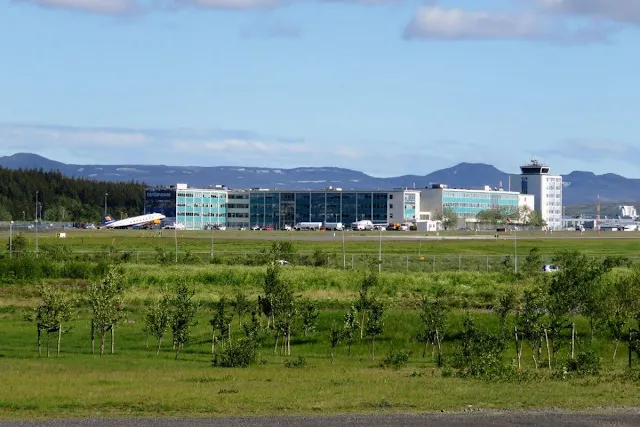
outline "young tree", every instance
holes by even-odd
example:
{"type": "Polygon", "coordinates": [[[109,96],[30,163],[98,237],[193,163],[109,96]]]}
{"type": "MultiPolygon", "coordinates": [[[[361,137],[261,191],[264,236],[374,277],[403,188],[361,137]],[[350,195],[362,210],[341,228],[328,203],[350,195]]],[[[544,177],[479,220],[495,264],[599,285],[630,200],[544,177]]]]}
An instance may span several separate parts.
{"type": "Polygon", "coordinates": [[[299,308],[298,308],[301,318],[302,322],[301,329],[305,337],[316,330],[318,320],[320,313],[316,303],[312,301],[307,299],[299,302],[299,308]]]}
{"type": "Polygon", "coordinates": [[[606,324],[615,341],[613,356],[613,360],[615,360],[619,344],[624,335],[624,328],[633,318],[634,314],[640,311],[638,296],[640,293],[640,271],[634,270],[628,274],[619,275],[611,281],[607,282],[607,286],[604,290],[602,303],[607,314],[606,324]]]}
{"type": "Polygon", "coordinates": [[[512,289],[508,289],[500,295],[495,310],[499,318],[499,320],[502,334],[507,334],[507,326],[506,328],[508,314],[513,311],[516,306],[517,302],[517,297],[515,291],[512,289]]]}
{"type": "Polygon", "coordinates": [[[527,225],[537,227],[546,227],[546,222],[543,218],[541,214],[537,211],[536,212],[535,210],[530,213],[529,220],[527,225]]]}
{"type": "Polygon", "coordinates": [[[358,319],[358,311],[356,307],[352,306],[349,312],[344,315],[343,328],[343,338],[346,342],[348,347],[348,357],[351,353],[351,348],[354,341],[356,337],[357,332],[360,327],[358,319]]]}
{"type": "Polygon", "coordinates": [[[175,352],[175,359],[177,360],[180,349],[189,341],[192,327],[198,323],[195,320],[198,308],[198,304],[193,299],[195,291],[184,284],[182,284],[177,287],[175,294],[170,301],[171,310],[170,315],[171,320],[170,325],[173,337],[173,341],[175,352]]]}
{"type": "Polygon", "coordinates": [[[7,252],[12,250],[13,256],[17,257],[26,255],[27,245],[27,240],[22,233],[18,232],[14,234],[14,235],[11,241],[7,241],[7,252]]]}
{"type": "Polygon", "coordinates": [[[330,327],[329,336],[331,348],[331,364],[335,363],[334,362],[334,351],[337,346],[341,341],[343,337],[343,330],[338,324],[334,322],[330,327]]]}
{"type": "Polygon", "coordinates": [[[220,332],[220,339],[224,349],[225,334],[228,336],[229,344],[231,341],[231,324],[234,314],[230,309],[229,304],[225,296],[222,296],[216,305],[215,304],[216,310],[214,315],[210,322],[212,329],[212,341],[211,352],[215,352],[216,330],[220,332]]]}
{"type": "Polygon", "coordinates": [[[50,357],[49,337],[51,333],[57,332],[57,348],[56,355],[59,356],[61,347],[61,339],[64,323],[70,320],[74,301],[59,289],[43,284],[39,286],[39,295],[41,299],[41,304],[35,309],[33,314],[26,316],[27,320],[35,322],[37,329],[38,355],[41,356],[41,331],[45,331],[46,337],[46,356],[50,357]]]}
{"type": "Polygon", "coordinates": [[[94,350],[94,334],[98,333],[100,337],[100,356],[104,354],[105,339],[107,332],[111,332],[111,353],[113,354],[115,350],[115,328],[117,324],[123,321],[125,317],[124,310],[124,282],[122,274],[115,267],[111,267],[104,278],[97,282],[92,283],[88,296],[88,302],[92,310],[91,329],[92,354],[94,350]]]}
{"type": "Polygon", "coordinates": [[[532,247],[529,252],[525,259],[524,263],[520,271],[529,275],[536,274],[541,272],[541,268],[543,264],[543,260],[538,247],[532,247]]]}
{"type": "Polygon", "coordinates": [[[358,310],[360,317],[360,338],[363,339],[365,330],[367,313],[370,308],[371,301],[369,295],[369,290],[378,284],[379,277],[377,273],[370,269],[365,275],[361,283],[359,294],[359,299],[354,306],[358,310]]]}
{"type": "Polygon", "coordinates": [[[372,299],[369,304],[369,309],[370,313],[366,328],[366,334],[371,340],[371,352],[372,360],[375,360],[375,339],[383,333],[384,327],[384,321],[383,317],[384,313],[384,304],[376,299],[372,299]]]}
{"type": "Polygon", "coordinates": [[[538,287],[537,288],[525,290],[523,296],[521,305],[516,314],[516,323],[514,331],[515,335],[518,367],[520,367],[522,352],[522,343],[526,340],[530,348],[535,367],[538,368],[539,360],[541,356],[542,340],[544,333],[543,317],[545,313],[545,293],[542,288],[538,287]]]}
{"type": "Polygon", "coordinates": [[[436,215],[436,219],[441,221],[444,228],[446,230],[457,228],[459,222],[459,218],[457,214],[453,209],[449,207],[445,207],[443,210],[436,215]]]}
{"type": "Polygon", "coordinates": [[[438,363],[442,364],[442,348],[441,343],[444,336],[444,332],[446,319],[446,307],[440,295],[436,295],[436,299],[432,300],[426,296],[422,298],[420,316],[423,322],[423,329],[418,337],[419,341],[424,343],[423,352],[423,357],[426,356],[427,346],[430,342],[435,350],[437,346],[438,354],[438,363]]]}
{"type": "Polygon", "coordinates": [[[170,317],[170,308],[171,296],[165,293],[160,300],[155,302],[148,310],[145,317],[145,331],[157,340],[157,347],[156,356],[160,353],[163,338],[167,330],[171,320],[170,317]]]}
{"type": "Polygon", "coordinates": [[[235,313],[238,317],[238,326],[242,328],[242,320],[246,313],[250,311],[252,307],[252,303],[248,300],[244,293],[238,291],[235,296],[235,298],[231,303],[235,313]]]}

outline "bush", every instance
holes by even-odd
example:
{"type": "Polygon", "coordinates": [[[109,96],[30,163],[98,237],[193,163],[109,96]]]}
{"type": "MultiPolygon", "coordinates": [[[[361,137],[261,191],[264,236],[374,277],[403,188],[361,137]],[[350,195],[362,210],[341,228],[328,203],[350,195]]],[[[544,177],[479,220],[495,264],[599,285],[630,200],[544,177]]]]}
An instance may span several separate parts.
{"type": "Polygon", "coordinates": [[[596,353],[593,350],[589,349],[578,353],[576,358],[567,360],[566,371],[574,373],[578,376],[598,375],[600,371],[600,359],[596,353]]]}
{"type": "Polygon", "coordinates": [[[454,367],[459,369],[458,376],[463,377],[479,377],[489,379],[494,379],[503,377],[512,371],[505,366],[503,359],[503,353],[506,347],[506,343],[501,335],[494,335],[487,332],[478,330],[475,326],[472,318],[468,315],[464,322],[465,330],[463,331],[462,342],[456,352],[454,359],[454,367]]]}
{"type": "Polygon", "coordinates": [[[383,362],[382,361],[383,366],[390,366],[395,369],[398,369],[407,366],[411,353],[409,350],[404,348],[400,349],[395,349],[391,348],[387,354],[383,362]]]}
{"type": "Polygon", "coordinates": [[[253,340],[244,338],[246,339],[241,339],[227,347],[215,355],[212,364],[215,367],[247,367],[256,362],[256,357],[257,355],[255,342],[253,340]]]}
{"type": "Polygon", "coordinates": [[[283,365],[287,368],[303,368],[307,365],[306,360],[304,357],[299,356],[296,360],[285,360],[283,365]]]}

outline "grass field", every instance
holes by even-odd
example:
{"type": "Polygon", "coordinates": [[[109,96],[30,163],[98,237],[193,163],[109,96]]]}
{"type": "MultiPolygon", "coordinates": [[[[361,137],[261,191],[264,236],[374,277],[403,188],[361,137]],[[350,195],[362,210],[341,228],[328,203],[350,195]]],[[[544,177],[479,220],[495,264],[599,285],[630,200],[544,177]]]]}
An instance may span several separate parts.
{"type": "MultiPolygon", "coordinates": [[[[156,357],[153,341],[147,349],[141,327],[141,312],[130,312],[130,323],[117,330],[116,355],[90,355],[87,318],[73,322],[72,334],[63,337],[61,357],[37,358],[34,327],[20,319],[18,313],[5,309],[1,319],[6,344],[0,352],[4,383],[0,390],[0,418],[30,418],[99,416],[204,416],[321,413],[363,413],[386,411],[418,412],[423,411],[462,411],[471,406],[477,409],[526,409],[543,407],[574,409],[635,406],[640,398],[639,383],[619,380],[625,361],[623,348],[614,364],[610,358],[610,348],[602,348],[606,357],[603,375],[593,378],[554,380],[546,369],[540,369],[528,380],[517,382],[494,382],[444,377],[429,355],[423,359],[421,346],[411,339],[420,328],[417,313],[393,310],[387,317],[385,338],[376,345],[377,359],[371,360],[368,342],[357,343],[348,357],[344,344],[338,348],[334,365],[330,363],[328,342],[323,332],[294,340],[291,357],[273,355],[272,343],[269,339],[260,352],[261,364],[248,368],[212,368],[207,317],[200,316],[193,342],[185,348],[177,362],[168,347],[156,357]],[[407,367],[399,369],[384,368],[379,365],[391,345],[411,348],[412,356],[407,367]],[[302,368],[286,368],[283,362],[303,356],[308,364],[302,368]]],[[[341,312],[332,311],[323,313],[320,329],[325,331],[330,319],[340,317],[341,312]]],[[[477,313],[480,322],[490,328],[495,323],[491,315],[477,313]]],[[[450,320],[452,332],[460,326],[462,316],[459,312],[450,320]]],[[[452,352],[450,343],[445,343],[445,353],[452,352]]],[[[525,354],[525,364],[532,370],[530,359],[525,354]]]]}
{"type": "MultiPolygon", "coordinates": [[[[465,310],[470,310],[483,330],[497,331],[497,315],[490,310],[504,290],[514,289],[519,293],[535,284],[534,277],[515,278],[502,272],[432,272],[429,267],[419,271],[383,272],[373,294],[387,303],[384,331],[376,346],[376,359],[372,361],[368,339],[356,342],[350,357],[344,344],[338,346],[335,363],[331,365],[328,332],[331,322],[342,323],[342,316],[357,297],[363,271],[294,266],[282,268],[283,277],[298,296],[318,301],[322,310],[317,331],[306,337],[295,335],[290,358],[274,354],[271,334],[259,351],[260,364],[245,369],[211,367],[210,335],[211,304],[224,295],[232,297],[239,290],[251,298],[262,293],[264,266],[125,263],[127,322],[116,330],[116,354],[100,356],[90,354],[88,310],[82,306],[70,323],[70,333],[63,336],[61,357],[37,357],[35,326],[23,320],[25,311],[38,304],[37,281],[0,278],[0,329],[3,340],[0,351],[3,385],[0,389],[0,418],[30,418],[100,416],[203,416],[400,411],[407,412],[477,409],[512,409],[553,408],[580,409],[637,406],[640,399],[640,382],[630,379],[625,371],[627,346],[622,342],[614,362],[612,339],[605,334],[597,337],[594,346],[601,358],[601,374],[584,378],[558,375],[559,370],[535,369],[528,348],[523,352],[523,375],[517,380],[491,381],[450,377],[447,370],[436,367],[430,352],[422,359],[422,346],[415,338],[422,325],[416,306],[423,295],[434,295],[438,289],[446,289],[450,312],[444,344],[445,360],[451,360],[460,336],[465,310]],[[157,357],[152,338],[147,346],[142,327],[146,305],[160,296],[161,287],[189,283],[201,307],[192,340],[175,361],[168,344],[157,357]],[[408,366],[397,369],[379,366],[391,347],[411,350],[408,366]],[[285,368],[285,361],[305,357],[306,367],[285,368]]],[[[175,242],[172,234],[161,237],[142,231],[72,231],[64,241],[51,234],[40,234],[39,245],[67,245],[75,251],[103,251],[113,244],[118,250],[153,251],[160,245],[171,251],[175,242]]],[[[214,238],[215,251],[268,251],[275,238],[293,237],[298,252],[342,252],[342,236],[320,236],[316,233],[216,232],[214,238]]],[[[524,255],[534,246],[546,254],[565,249],[581,250],[593,256],[613,254],[634,257],[640,240],[630,236],[565,238],[531,234],[517,238],[518,249],[524,255]]],[[[383,241],[383,251],[388,254],[454,254],[483,256],[512,253],[514,241],[508,236],[495,240],[392,240],[392,236],[383,241]]],[[[178,242],[181,249],[208,252],[212,240],[209,232],[178,232],[178,242]]],[[[347,232],[345,248],[348,254],[377,254],[379,242],[347,232]]],[[[85,296],[89,280],[44,277],[44,281],[62,286],[79,297],[85,296]]],[[[577,316],[578,350],[588,341],[588,323],[577,316]]],[[[510,365],[516,357],[513,344],[503,358],[510,365]]],[[[558,354],[559,364],[569,356],[566,345],[558,354]]],[[[241,336],[237,321],[233,324],[234,336],[241,336]]],[[[35,236],[27,234],[31,246],[35,236]]]]}
{"type": "MultiPolygon", "coordinates": [[[[341,255],[343,248],[341,232],[306,232],[232,231],[179,231],[175,234],[170,230],[155,231],[141,230],[69,230],[65,239],[58,239],[55,233],[38,233],[39,245],[63,245],[77,251],[99,251],[112,246],[118,250],[153,251],[158,247],[173,251],[177,239],[179,251],[192,251],[209,253],[213,244],[214,252],[255,252],[269,249],[273,241],[284,240],[293,242],[298,251],[310,253],[317,249],[341,255]]],[[[454,254],[497,255],[512,254],[514,250],[514,234],[500,233],[498,239],[490,238],[494,233],[477,233],[441,232],[438,237],[433,233],[407,232],[382,232],[382,252],[389,254],[454,254]]],[[[547,234],[540,232],[518,232],[517,237],[517,252],[525,254],[535,246],[544,254],[550,254],[562,250],[578,250],[595,255],[640,255],[640,234],[632,233],[602,232],[599,237],[593,232],[578,233],[574,232],[562,232],[547,234]]],[[[345,233],[345,250],[347,254],[377,254],[379,250],[379,235],[375,232],[349,232],[345,233]]],[[[35,232],[24,233],[31,248],[35,247],[35,232]]],[[[0,239],[8,240],[9,232],[0,232],[0,239]]]]}

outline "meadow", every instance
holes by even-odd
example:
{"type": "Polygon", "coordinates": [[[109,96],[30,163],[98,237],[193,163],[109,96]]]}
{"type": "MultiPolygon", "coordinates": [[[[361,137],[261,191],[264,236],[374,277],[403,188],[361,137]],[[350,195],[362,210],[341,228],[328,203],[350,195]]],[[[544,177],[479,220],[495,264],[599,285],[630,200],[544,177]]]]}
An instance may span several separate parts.
{"type": "MultiPolygon", "coordinates": [[[[64,241],[51,234],[39,235],[40,256],[25,253],[7,260],[7,253],[0,253],[0,328],[3,338],[0,353],[4,387],[0,388],[0,418],[51,418],[91,416],[211,416],[279,414],[459,411],[470,409],[512,409],[557,408],[577,410],[636,406],[640,396],[640,376],[634,340],[626,333],[634,326],[640,277],[632,265],[618,263],[602,272],[594,267],[606,255],[634,256],[638,240],[626,237],[545,238],[535,234],[518,239],[524,269],[515,275],[509,264],[497,263],[487,270],[447,271],[387,269],[378,274],[367,298],[385,305],[373,358],[370,337],[357,335],[350,350],[345,340],[336,345],[334,361],[331,357],[331,331],[345,323],[345,316],[360,299],[364,279],[376,271],[377,240],[363,241],[352,235],[346,239],[345,252],[363,255],[363,261],[353,268],[294,265],[277,268],[279,276],[297,302],[311,301],[318,310],[317,326],[304,334],[299,317],[295,322],[290,355],[275,344],[276,330],[265,328],[253,363],[248,367],[213,367],[212,360],[223,351],[219,342],[212,354],[212,326],[221,298],[232,299],[240,293],[255,305],[258,296],[265,295],[268,260],[285,256],[269,254],[281,233],[243,235],[214,233],[214,251],[262,253],[267,261],[258,265],[236,265],[204,256],[196,262],[185,257],[189,251],[208,253],[211,233],[178,233],[179,263],[173,262],[174,235],[155,236],[146,232],[72,231],[64,241]],[[563,324],[575,325],[576,337],[571,341],[572,330],[563,326],[555,339],[551,370],[547,366],[546,347],[538,334],[539,348],[513,340],[514,327],[520,327],[528,293],[543,288],[547,299],[559,298],[553,292],[553,275],[539,273],[536,264],[560,251],[580,249],[580,267],[599,275],[599,297],[603,307],[615,307],[619,288],[629,290],[617,356],[613,357],[616,339],[608,327],[609,311],[598,312],[602,321],[592,339],[589,314],[582,304],[561,314],[563,324]],[[168,331],[160,354],[156,356],[156,340],[144,331],[149,308],[179,284],[188,286],[198,307],[194,329],[176,361],[168,331]],[[91,353],[90,321],[93,315],[86,297],[114,263],[122,274],[123,319],[116,326],[115,352],[102,355],[91,353]],[[36,324],[24,318],[42,303],[39,285],[44,283],[74,300],[73,314],[63,329],[60,356],[56,356],[56,333],[45,334],[42,345],[50,334],[51,357],[37,355],[36,324]],[[430,340],[425,356],[423,299],[443,302],[445,323],[440,330],[443,358],[439,357],[435,340],[430,340]],[[135,250],[155,252],[154,257],[140,260],[122,255],[135,250]],[[499,310],[508,294],[515,298],[502,323],[499,310]],[[477,355],[460,365],[464,347],[471,343],[477,355]],[[525,257],[533,247],[540,248],[532,265],[527,265],[525,257]],[[475,338],[469,340],[468,314],[475,321],[475,338]],[[164,247],[169,259],[158,260],[158,246],[164,247]],[[66,247],[64,254],[50,248],[62,245],[66,247]]],[[[384,254],[506,256],[514,249],[512,239],[423,241],[417,251],[418,241],[383,240],[384,254]]],[[[341,254],[343,241],[321,240],[312,233],[292,235],[297,254],[341,254]]],[[[240,343],[246,335],[239,323],[250,324],[250,314],[230,320],[232,341],[240,343]]],[[[551,332],[552,311],[538,320],[538,328],[551,332]]],[[[592,277],[584,274],[577,283],[596,283],[592,277]]],[[[33,251],[33,235],[28,233],[26,251],[33,251]]],[[[267,317],[261,316],[261,326],[266,327],[267,317]]],[[[570,301],[576,294],[561,294],[570,301]]]]}

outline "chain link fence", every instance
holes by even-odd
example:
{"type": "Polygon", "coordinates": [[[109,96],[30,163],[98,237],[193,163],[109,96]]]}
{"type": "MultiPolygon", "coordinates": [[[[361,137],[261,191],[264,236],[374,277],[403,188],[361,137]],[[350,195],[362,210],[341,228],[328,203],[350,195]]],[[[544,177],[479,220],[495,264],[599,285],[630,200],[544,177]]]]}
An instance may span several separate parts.
{"type": "MultiPolygon", "coordinates": [[[[514,254],[485,255],[475,254],[381,254],[381,260],[378,254],[370,253],[331,253],[318,251],[314,252],[281,253],[279,258],[285,266],[308,266],[341,269],[363,269],[380,264],[381,271],[392,272],[421,272],[425,273],[458,271],[473,272],[494,272],[514,269],[514,254]]],[[[54,261],[72,260],[101,262],[107,260],[138,264],[159,264],[204,265],[209,264],[230,265],[263,266],[271,262],[270,254],[262,251],[213,251],[201,252],[164,250],[148,251],[115,251],[111,250],[95,251],[82,250],[58,252],[50,252],[45,249],[33,255],[54,261]]],[[[553,255],[542,255],[539,261],[541,270],[544,264],[551,264],[553,255]]],[[[519,255],[517,259],[518,269],[524,268],[526,261],[526,254],[519,255]]],[[[15,257],[22,256],[17,251],[10,255],[15,257]]],[[[629,259],[634,263],[638,261],[637,256],[629,259]]],[[[603,255],[593,259],[604,259],[603,255]]]]}

